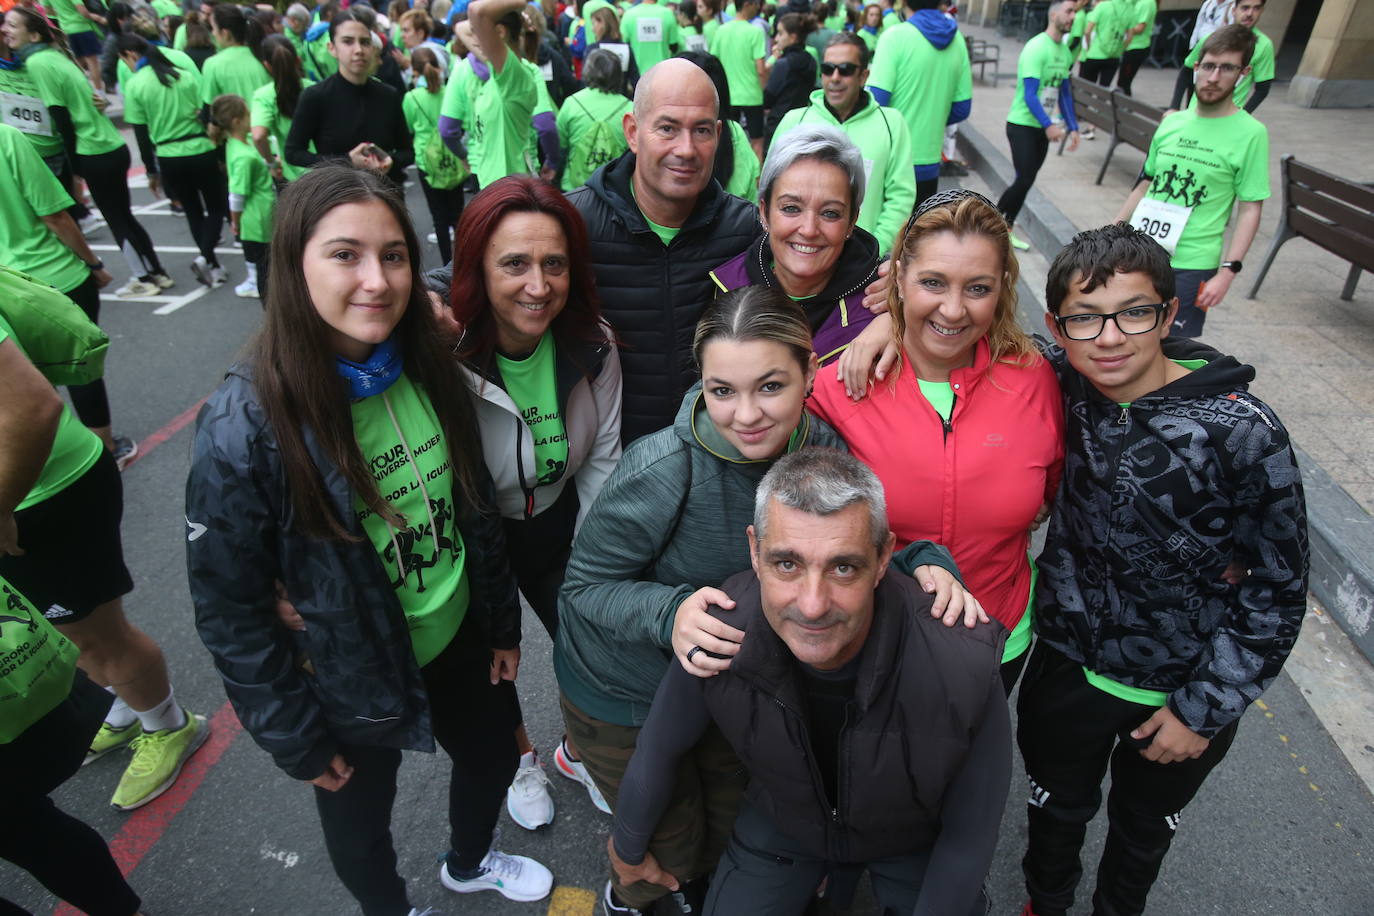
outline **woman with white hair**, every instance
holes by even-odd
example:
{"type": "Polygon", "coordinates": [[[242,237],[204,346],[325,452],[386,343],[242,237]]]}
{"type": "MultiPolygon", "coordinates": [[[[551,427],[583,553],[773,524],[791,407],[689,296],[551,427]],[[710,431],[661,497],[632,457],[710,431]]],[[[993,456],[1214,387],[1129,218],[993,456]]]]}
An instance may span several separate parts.
{"type": "Polygon", "coordinates": [[[632,102],[620,92],[624,79],[623,70],[618,56],[609,50],[599,48],[591,51],[584,60],[583,77],[586,87],[569,96],[560,109],[557,118],[558,135],[564,150],[564,165],[560,185],[563,191],[570,191],[582,185],[594,171],[621,155],[628,147],[622,127],[623,116],[632,110],[632,102]]]}
{"type": "Polygon", "coordinates": [[[836,358],[875,316],[862,305],[865,288],[877,278],[880,248],[874,236],[856,225],[865,190],[865,174],[862,154],[850,138],[836,127],[804,124],[778,137],[763,164],[759,185],[759,219],[765,231],[749,248],[710,272],[721,293],[752,284],[777,289],[796,300],[805,312],[813,332],[815,352],[823,364],[836,358]]]}

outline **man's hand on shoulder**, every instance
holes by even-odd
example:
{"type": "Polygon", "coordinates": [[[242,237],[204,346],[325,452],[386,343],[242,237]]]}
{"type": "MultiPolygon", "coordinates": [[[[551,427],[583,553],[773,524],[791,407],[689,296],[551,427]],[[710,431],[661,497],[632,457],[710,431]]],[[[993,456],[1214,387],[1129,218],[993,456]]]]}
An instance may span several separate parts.
{"type": "Polygon", "coordinates": [[[653,855],[646,851],[642,862],[637,865],[626,864],[619,856],[615,848],[613,838],[608,838],[607,843],[608,856],[616,876],[624,886],[640,881],[658,884],[674,891],[679,890],[679,882],[674,876],[661,868],[653,855]]]}
{"type": "Polygon", "coordinates": [[[1190,729],[1165,705],[1160,708],[1147,720],[1130,733],[1136,740],[1152,738],[1151,743],[1139,752],[1149,761],[1165,764],[1201,757],[1211,742],[1190,729]]]}

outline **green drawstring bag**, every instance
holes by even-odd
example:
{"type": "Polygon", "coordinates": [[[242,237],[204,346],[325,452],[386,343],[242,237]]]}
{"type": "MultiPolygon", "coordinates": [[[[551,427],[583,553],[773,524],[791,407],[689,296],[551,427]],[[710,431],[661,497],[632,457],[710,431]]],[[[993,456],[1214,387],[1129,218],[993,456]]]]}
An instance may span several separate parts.
{"type": "Polygon", "coordinates": [[[110,339],[77,305],[62,292],[26,274],[0,264],[0,315],[13,331],[16,341],[28,357],[50,382],[59,386],[85,384],[102,378],[110,339]]]}
{"type": "Polygon", "coordinates": [[[79,649],[64,636],[16,589],[0,576],[0,744],[9,743],[58,706],[71,692],[79,649]]]}

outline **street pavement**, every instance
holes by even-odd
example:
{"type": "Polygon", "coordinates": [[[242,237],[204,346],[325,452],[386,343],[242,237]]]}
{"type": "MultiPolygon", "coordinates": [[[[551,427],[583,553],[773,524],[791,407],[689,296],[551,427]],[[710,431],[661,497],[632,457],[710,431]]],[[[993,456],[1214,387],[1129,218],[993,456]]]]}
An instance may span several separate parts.
{"type": "MultiPolygon", "coordinates": [[[[231,284],[200,294],[189,269],[191,244],[186,224],[139,188],[134,197],[177,285],[156,301],[104,301],[101,323],[113,338],[107,374],[116,432],[141,441],[143,455],[125,471],[124,546],[138,588],[126,599],[130,617],[162,644],[180,700],[211,719],[215,732],[168,795],[129,815],[107,805],[128,754],[115,753],[85,768],[54,795],[60,807],[90,822],[110,843],[151,916],[349,916],[359,912],[328,866],[308,785],[286,778],[238,727],[194,628],[185,578],[183,496],[193,411],[240,353],[261,319],[257,301],[235,298],[231,287],[244,277],[242,256],[225,244],[231,284]]],[[[1366,916],[1371,912],[1370,877],[1374,855],[1374,800],[1294,682],[1285,673],[1243,722],[1235,746],[1185,815],[1171,856],[1150,901],[1153,913],[1366,916]]],[[[435,876],[446,842],[447,769],[441,757],[415,753],[405,756],[393,826],[402,874],[410,880],[412,903],[448,913],[589,915],[605,877],[604,846],[609,820],[593,808],[582,789],[549,770],[558,820],[538,833],[525,832],[502,814],[502,849],[534,856],[552,868],[558,883],[552,900],[518,905],[491,894],[458,897],[440,888],[435,876]]],[[[548,758],[561,733],[547,637],[527,610],[520,689],[530,734],[548,758]]],[[[1017,914],[1023,899],[1017,862],[1024,843],[1024,784],[1018,761],[989,890],[995,914],[1017,914]]],[[[0,862],[0,893],[37,914],[70,913],[26,875],[0,862]]],[[[1088,897],[1103,830],[1100,818],[1088,839],[1083,897],[1088,897]]],[[[431,227],[418,189],[412,184],[408,198],[422,235],[431,227]]],[[[107,248],[102,252],[119,285],[126,278],[121,257],[107,248]]],[[[869,916],[877,911],[863,898],[852,912],[869,916]]],[[[91,241],[109,247],[108,230],[91,241]]]]}

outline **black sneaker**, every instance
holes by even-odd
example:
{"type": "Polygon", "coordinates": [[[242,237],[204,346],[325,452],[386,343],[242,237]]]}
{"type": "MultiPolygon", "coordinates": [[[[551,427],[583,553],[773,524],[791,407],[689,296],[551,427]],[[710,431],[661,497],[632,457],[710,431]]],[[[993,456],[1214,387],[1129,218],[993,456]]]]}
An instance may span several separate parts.
{"type": "Polygon", "coordinates": [[[139,445],[129,437],[123,436],[115,436],[113,453],[118,469],[122,471],[139,455],[139,445]]]}
{"type": "Polygon", "coordinates": [[[601,902],[601,913],[605,916],[645,916],[645,911],[633,908],[621,902],[613,890],[611,881],[609,879],[605,885],[601,902]]]}

